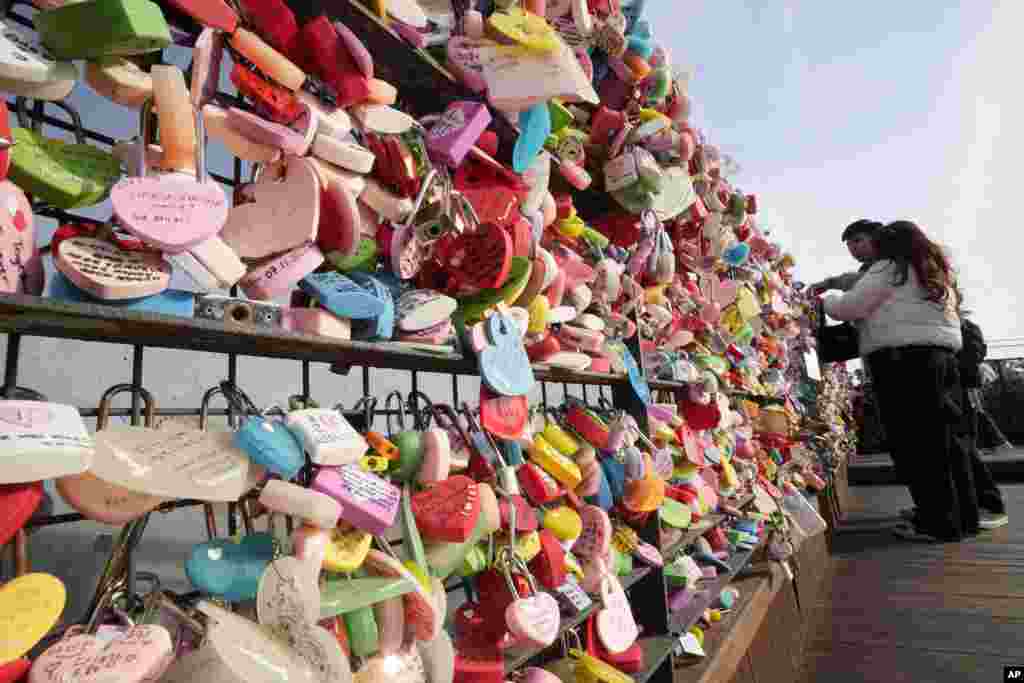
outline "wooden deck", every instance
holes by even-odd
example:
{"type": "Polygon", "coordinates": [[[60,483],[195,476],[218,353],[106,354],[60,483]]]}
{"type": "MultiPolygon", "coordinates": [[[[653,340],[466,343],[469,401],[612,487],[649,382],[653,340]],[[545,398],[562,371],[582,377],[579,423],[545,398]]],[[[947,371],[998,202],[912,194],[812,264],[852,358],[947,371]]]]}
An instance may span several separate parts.
{"type": "Polygon", "coordinates": [[[909,495],[901,486],[851,487],[849,513],[833,544],[832,576],[811,612],[815,625],[806,646],[805,683],[860,683],[864,681],[932,683],[993,682],[1003,680],[1003,666],[1024,664],[1024,485],[1002,485],[1011,521],[1010,525],[961,543],[941,545],[909,542],[893,535],[890,529],[896,522],[899,509],[910,505],[909,495]]]}

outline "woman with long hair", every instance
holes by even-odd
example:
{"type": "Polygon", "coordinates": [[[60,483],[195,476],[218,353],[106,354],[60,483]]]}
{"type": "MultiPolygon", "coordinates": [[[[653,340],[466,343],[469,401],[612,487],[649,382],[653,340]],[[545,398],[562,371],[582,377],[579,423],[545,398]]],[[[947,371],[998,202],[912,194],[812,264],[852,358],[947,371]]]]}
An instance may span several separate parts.
{"type": "Polygon", "coordinates": [[[962,340],[959,314],[960,298],[953,269],[944,251],[911,221],[895,221],[878,232],[879,258],[848,293],[824,299],[824,310],[832,319],[858,321],[860,354],[868,364],[891,456],[899,476],[907,484],[916,509],[913,518],[896,532],[902,536],[922,540],[958,541],[979,531],[979,512],[967,456],[954,442],[954,436],[964,429],[964,414],[955,353],[961,349],[962,340]]]}

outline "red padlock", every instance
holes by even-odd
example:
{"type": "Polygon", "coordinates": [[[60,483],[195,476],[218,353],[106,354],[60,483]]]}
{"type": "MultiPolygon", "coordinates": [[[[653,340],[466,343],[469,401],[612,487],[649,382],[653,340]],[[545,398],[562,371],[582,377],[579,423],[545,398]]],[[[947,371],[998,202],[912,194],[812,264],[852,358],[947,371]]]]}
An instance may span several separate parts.
{"type": "Polygon", "coordinates": [[[307,68],[317,75],[336,91],[337,107],[347,107],[365,101],[370,93],[368,80],[355,63],[333,25],[326,15],[321,14],[304,25],[299,33],[299,44],[304,55],[303,61],[307,68]]]}
{"type": "Polygon", "coordinates": [[[299,31],[295,15],[283,0],[239,0],[242,8],[247,18],[257,32],[271,45],[286,55],[290,55],[294,52],[299,31]]]}
{"type": "Polygon", "coordinates": [[[456,652],[454,676],[451,683],[503,683],[505,679],[504,667],[506,663],[501,652],[495,647],[489,650],[480,648],[469,650],[461,648],[456,652]]]}
{"type": "Polygon", "coordinates": [[[0,180],[6,180],[10,165],[10,149],[14,142],[9,119],[9,111],[5,100],[0,100],[0,180]]]}
{"type": "Polygon", "coordinates": [[[533,504],[539,506],[556,501],[564,495],[565,491],[558,482],[541,468],[532,462],[527,462],[519,466],[516,472],[517,478],[522,490],[533,504]]]}
{"type": "Polygon", "coordinates": [[[485,642],[499,642],[507,631],[505,615],[506,610],[517,598],[510,589],[508,581],[509,575],[519,596],[527,596],[531,594],[529,582],[523,574],[513,573],[506,574],[499,569],[491,568],[476,575],[474,579],[479,597],[478,609],[482,615],[482,622],[478,628],[485,642]]]}
{"type": "Polygon", "coordinates": [[[643,651],[638,642],[634,642],[631,646],[621,653],[612,653],[603,647],[596,633],[596,615],[592,615],[587,619],[586,634],[586,648],[588,654],[605,662],[625,673],[636,673],[644,670],[644,660],[643,651]]]}
{"type": "Polygon", "coordinates": [[[239,22],[238,15],[222,0],[169,0],[169,4],[188,15],[203,25],[231,34],[236,30],[239,22]]]}
{"type": "Polygon", "coordinates": [[[236,62],[230,76],[231,81],[236,87],[241,95],[251,100],[258,112],[274,122],[284,125],[289,125],[295,122],[307,109],[291,91],[264,78],[251,69],[236,62]]]}
{"type": "Polygon", "coordinates": [[[565,550],[557,538],[551,530],[544,528],[539,531],[541,550],[529,563],[529,568],[531,572],[544,587],[549,590],[554,590],[565,582],[567,577],[567,572],[565,560],[565,550]]]}

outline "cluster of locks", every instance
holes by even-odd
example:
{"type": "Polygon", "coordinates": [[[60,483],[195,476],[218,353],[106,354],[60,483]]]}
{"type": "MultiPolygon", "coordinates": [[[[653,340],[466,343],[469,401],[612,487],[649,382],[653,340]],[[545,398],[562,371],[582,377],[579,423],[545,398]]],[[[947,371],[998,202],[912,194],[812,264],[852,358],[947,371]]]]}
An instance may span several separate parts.
{"type": "Polygon", "coordinates": [[[144,391],[148,426],[107,426],[114,388],[104,395],[94,435],[74,407],[45,401],[0,400],[0,543],[21,547],[49,480],[64,501],[89,520],[126,526],[82,625],[53,631],[65,607],[65,588],[53,575],[27,572],[0,587],[0,683],[246,681],[554,682],[627,683],[664,662],[641,610],[669,611],[691,654],[738,597],[727,581],[761,547],[778,561],[794,553],[789,527],[812,533],[821,521],[801,492],[826,486],[796,427],[804,411],[794,391],[807,338],[806,303],[792,277],[793,262],[757,223],[757,199],[728,182],[729,161],[690,124],[686,82],[642,16],[643,0],[428,1],[275,0],[32,0],[36,9],[6,16],[0,37],[0,89],[17,97],[10,109],[0,102],[0,188],[0,291],[63,300],[329,337],[364,341],[436,356],[476,355],[481,381],[479,407],[443,405],[420,393],[389,396],[384,407],[413,421],[385,434],[374,430],[375,398],[361,400],[366,414],[301,404],[275,414],[261,410],[233,383],[214,388],[244,420],[235,431],[153,427],[154,398],[144,391]],[[184,559],[192,593],[175,593],[125,564],[152,511],[180,498],[203,504],[209,537],[184,559]],[[579,378],[583,372],[619,376],[638,411],[568,399],[557,411],[529,407],[537,367],[579,378]],[[106,150],[87,142],[78,112],[65,100],[80,79],[95,93],[139,113],[139,134],[106,150]],[[252,179],[228,194],[206,169],[213,146],[251,165],[252,179]],[[43,134],[47,103],[70,114],[74,142],[43,134]],[[629,587],[653,579],[669,590],[664,604],[630,605],[629,587]],[[424,84],[404,82],[401,61],[444,84],[441,101],[424,102],[424,84]],[[245,535],[219,536],[216,517],[226,503],[243,516],[245,535]],[[193,50],[188,70],[161,61],[162,50],[174,44],[193,50]],[[48,246],[37,240],[36,216],[62,218],[48,246]],[[110,200],[110,220],[92,221],[75,212],[110,200]],[[656,401],[650,385],[672,391],[656,401]]]}

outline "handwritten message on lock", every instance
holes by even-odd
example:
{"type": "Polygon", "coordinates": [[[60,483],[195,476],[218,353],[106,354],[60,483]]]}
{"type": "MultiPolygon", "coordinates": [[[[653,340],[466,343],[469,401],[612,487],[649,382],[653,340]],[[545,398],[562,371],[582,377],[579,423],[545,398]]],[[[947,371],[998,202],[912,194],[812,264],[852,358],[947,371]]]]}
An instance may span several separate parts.
{"type": "Polygon", "coordinates": [[[59,246],[59,258],[74,271],[102,283],[167,283],[170,276],[170,266],[155,254],[140,252],[126,252],[100,239],[84,237],[64,239],[59,246]]]}
{"type": "MultiPolygon", "coordinates": [[[[131,459],[137,476],[146,476],[149,472],[173,470],[189,476],[197,484],[214,485],[241,473],[245,460],[244,454],[236,449],[227,447],[224,441],[217,440],[216,435],[193,430],[160,432],[158,439],[145,443],[136,443],[131,446],[131,459]]],[[[105,438],[109,438],[108,433],[103,433],[105,438]]]]}
{"type": "Polygon", "coordinates": [[[118,185],[119,192],[124,192],[124,199],[131,215],[124,217],[134,222],[145,223],[154,226],[187,226],[202,216],[221,216],[221,224],[227,213],[227,198],[215,185],[209,185],[214,191],[208,190],[207,185],[194,182],[170,183],[164,182],[154,184],[150,178],[127,178],[118,185]]]}

